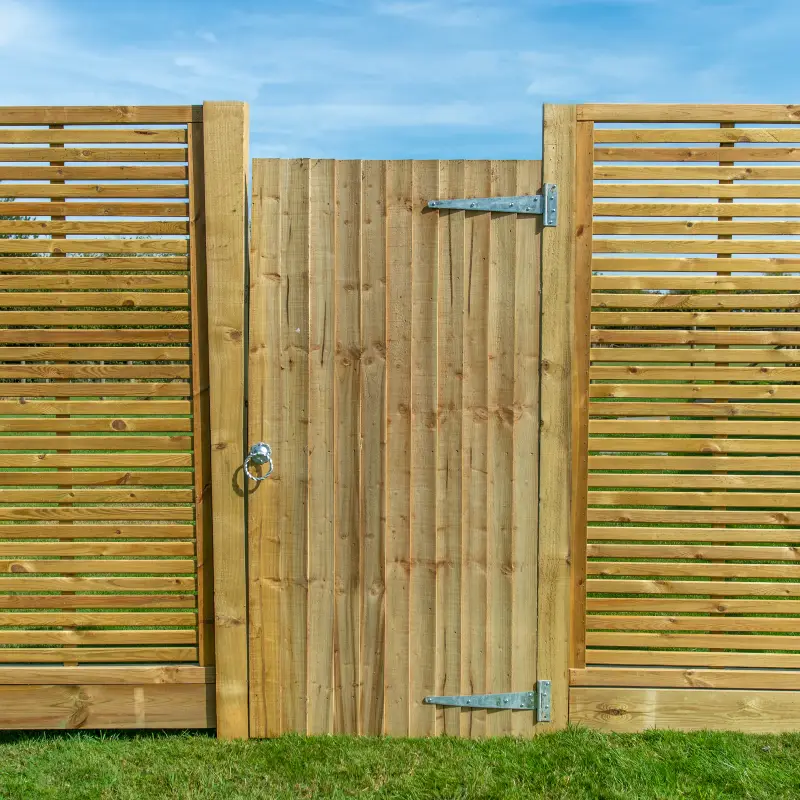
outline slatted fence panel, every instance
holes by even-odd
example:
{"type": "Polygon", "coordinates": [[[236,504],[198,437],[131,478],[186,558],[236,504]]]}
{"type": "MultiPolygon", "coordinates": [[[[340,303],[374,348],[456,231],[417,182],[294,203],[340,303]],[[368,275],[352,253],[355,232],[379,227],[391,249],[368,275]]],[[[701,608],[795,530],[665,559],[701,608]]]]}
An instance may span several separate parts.
{"type": "MultiPolygon", "coordinates": [[[[0,109],[0,281],[0,625],[0,664],[51,665],[213,664],[207,481],[207,382],[202,215],[202,130],[200,108],[0,109]]],[[[180,703],[189,703],[194,724],[206,719],[205,689],[202,696],[175,696],[175,708],[159,716],[160,725],[181,720],[180,703]]],[[[144,713],[130,718],[125,710],[122,726],[147,724],[144,713]]],[[[39,682],[32,667],[30,684],[39,682]]],[[[87,681],[85,670],[74,682],[87,681]]]]}
{"type": "MultiPolygon", "coordinates": [[[[797,546],[800,541],[800,324],[800,206],[798,194],[800,129],[788,107],[612,107],[581,107],[585,119],[594,120],[593,256],[591,262],[591,346],[589,358],[587,585],[584,662],[573,666],[800,668],[800,575],[797,546]]],[[[596,671],[590,685],[603,685],[603,672],[596,671]]],[[[608,671],[609,686],[624,680],[608,671]]],[[[630,685],[648,685],[646,677],[630,685]]]]}
{"type": "Polygon", "coordinates": [[[253,229],[250,271],[249,440],[271,442],[276,464],[274,477],[252,488],[248,498],[250,674],[250,735],[261,736],[286,732],[391,734],[396,735],[533,733],[533,713],[446,710],[421,703],[425,695],[531,690],[536,678],[539,281],[540,218],[426,209],[428,199],[538,193],[542,184],[539,162],[255,160],[254,164],[253,229]]]}

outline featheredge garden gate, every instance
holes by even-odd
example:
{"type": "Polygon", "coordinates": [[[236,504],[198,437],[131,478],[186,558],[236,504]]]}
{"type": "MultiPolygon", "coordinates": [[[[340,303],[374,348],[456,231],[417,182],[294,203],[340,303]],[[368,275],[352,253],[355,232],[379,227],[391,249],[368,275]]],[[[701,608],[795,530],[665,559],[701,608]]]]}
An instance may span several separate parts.
{"type": "Polygon", "coordinates": [[[216,727],[221,736],[273,736],[285,731],[415,735],[529,735],[573,722],[613,730],[714,727],[772,731],[796,728],[800,699],[797,458],[800,453],[797,300],[800,218],[799,111],[790,106],[547,106],[542,161],[407,161],[255,160],[249,209],[246,106],[208,102],[202,107],[0,108],[0,236],[0,378],[0,727],[216,727]],[[271,445],[274,472],[261,482],[270,466],[244,457],[258,441],[271,445]]]}

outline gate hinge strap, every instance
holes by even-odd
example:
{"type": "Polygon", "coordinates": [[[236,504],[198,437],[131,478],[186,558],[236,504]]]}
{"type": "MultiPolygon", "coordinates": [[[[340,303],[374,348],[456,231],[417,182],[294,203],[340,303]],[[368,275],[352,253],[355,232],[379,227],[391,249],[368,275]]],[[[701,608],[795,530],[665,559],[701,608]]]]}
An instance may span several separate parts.
{"type": "Polygon", "coordinates": [[[435,199],[428,202],[428,207],[436,209],[451,210],[501,212],[523,214],[540,214],[543,218],[543,225],[549,227],[557,226],[557,189],[556,184],[544,184],[542,194],[484,198],[435,199]]]}
{"type": "Polygon", "coordinates": [[[433,696],[425,697],[423,703],[442,706],[453,706],[465,708],[482,709],[531,710],[537,711],[537,722],[550,722],[551,706],[551,682],[547,680],[538,680],[534,691],[476,695],[450,696],[433,696]]]}

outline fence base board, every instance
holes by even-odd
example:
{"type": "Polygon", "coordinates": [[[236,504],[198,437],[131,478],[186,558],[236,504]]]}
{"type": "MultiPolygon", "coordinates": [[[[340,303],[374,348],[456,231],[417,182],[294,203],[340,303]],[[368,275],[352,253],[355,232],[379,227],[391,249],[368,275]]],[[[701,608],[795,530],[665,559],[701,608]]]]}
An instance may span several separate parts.
{"type": "Polygon", "coordinates": [[[208,728],[215,726],[215,708],[214,683],[184,684],[103,685],[97,684],[63,685],[0,685],[0,729],[13,730],[61,729],[116,729],[161,728],[185,729],[208,728]]]}
{"type": "Polygon", "coordinates": [[[754,691],[750,690],[592,687],[573,687],[570,692],[570,723],[590,727],[607,732],[636,732],[657,728],[685,731],[702,730],[724,730],[754,733],[780,733],[800,730],[800,691],[754,691]]]}

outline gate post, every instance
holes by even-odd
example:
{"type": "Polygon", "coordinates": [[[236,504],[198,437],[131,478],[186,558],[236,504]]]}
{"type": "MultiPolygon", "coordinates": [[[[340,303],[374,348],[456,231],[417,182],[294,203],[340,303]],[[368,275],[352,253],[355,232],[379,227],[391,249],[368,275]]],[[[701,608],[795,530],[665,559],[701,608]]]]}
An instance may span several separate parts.
{"type": "Polygon", "coordinates": [[[576,240],[576,107],[572,105],[545,105],[543,135],[543,183],[556,183],[558,194],[558,226],[542,228],[542,272],[540,480],[538,656],[537,678],[551,681],[552,699],[551,723],[539,723],[542,731],[566,727],[568,719],[568,677],[570,638],[570,590],[572,462],[573,338],[575,334],[575,291],[574,272],[576,240]]]}
{"type": "Polygon", "coordinates": [[[211,465],[213,496],[214,607],[216,654],[216,711],[219,738],[248,738],[248,687],[246,537],[244,492],[247,484],[241,467],[245,449],[245,298],[247,217],[248,109],[243,102],[205,102],[203,111],[205,178],[206,248],[208,279],[208,316],[211,443],[211,465]]]}

